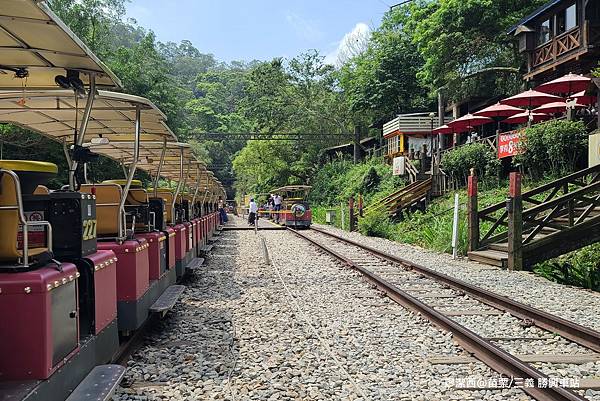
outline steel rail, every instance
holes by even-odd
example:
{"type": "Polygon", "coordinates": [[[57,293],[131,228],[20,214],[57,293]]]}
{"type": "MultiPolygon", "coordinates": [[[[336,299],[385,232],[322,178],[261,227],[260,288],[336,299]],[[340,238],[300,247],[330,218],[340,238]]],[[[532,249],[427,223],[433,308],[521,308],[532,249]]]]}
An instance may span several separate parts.
{"type": "Polygon", "coordinates": [[[317,228],[311,227],[311,229],[336,239],[361,248],[381,258],[393,263],[397,263],[420,273],[430,278],[448,285],[454,289],[461,291],[477,299],[485,304],[508,313],[518,318],[530,321],[535,325],[541,328],[558,334],[565,338],[594,351],[600,352],[600,332],[559,317],[487,290],[450,276],[425,267],[366,245],[339,236],[317,228]]]}
{"type": "MultiPolygon", "coordinates": [[[[442,329],[452,333],[457,343],[479,360],[500,374],[515,378],[533,378],[537,384],[539,379],[549,379],[543,373],[496,346],[490,342],[404,291],[372,272],[358,265],[353,261],[321,243],[298,231],[288,228],[293,233],[309,242],[343,262],[350,267],[364,275],[371,283],[393,300],[411,310],[421,315],[442,329]]],[[[522,390],[532,397],[539,401],[553,401],[576,400],[581,401],[585,399],[573,391],[559,387],[546,388],[532,387],[522,388],[522,390]]],[[[362,248],[362,244],[351,243],[362,248]]]]}

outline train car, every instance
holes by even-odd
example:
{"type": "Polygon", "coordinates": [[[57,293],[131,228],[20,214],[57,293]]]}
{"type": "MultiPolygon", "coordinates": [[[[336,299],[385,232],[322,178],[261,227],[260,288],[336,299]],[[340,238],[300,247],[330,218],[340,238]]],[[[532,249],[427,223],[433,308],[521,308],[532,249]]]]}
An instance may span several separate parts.
{"type": "Polygon", "coordinates": [[[62,188],[48,189],[48,182],[58,174],[57,165],[40,161],[0,159],[0,356],[0,400],[22,401],[107,400],[123,375],[125,368],[113,364],[130,335],[141,328],[151,314],[163,314],[173,305],[183,288],[175,284],[185,273],[178,275],[177,262],[182,263],[182,273],[199,263],[200,249],[217,228],[216,203],[225,194],[221,184],[192,154],[189,145],[179,143],[166,124],[166,116],[147,99],[103,90],[99,87],[119,87],[118,79],[85,47],[43,3],[32,0],[0,3],[0,15],[9,15],[16,47],[26,42],[31,45],[16,53],[4,52],[0,78],[0,123],[12,123],[61,143],[69,166],[69,184],[62,188]],[[126,178],[99,182],[90,181],[90,162],[100,156],[111,158],[122,165],[126,178]],[[154,190],[148,190],[133,178],[137,170],[142,170],[154,177],[154,190]],[[178,183],[168,200],[159,195],[158,184],[161,178],[178,183]],[[40,64],[38,51],[52,53],[52,64],[40,64]],[[18,42],[22,31],[28,39],[18,42]]]}
{"type": "Polygon", "coordinates": [[[273,190],[271,193],[282,196],[282,203],[281,210],[277,213],[279,216],[279,224],[289,227],[296,228],[309,228],[312,222],[312,214],[308,200],[308,196],[312,187],[304,185],[292,185],[279,188],[273,190]]]}

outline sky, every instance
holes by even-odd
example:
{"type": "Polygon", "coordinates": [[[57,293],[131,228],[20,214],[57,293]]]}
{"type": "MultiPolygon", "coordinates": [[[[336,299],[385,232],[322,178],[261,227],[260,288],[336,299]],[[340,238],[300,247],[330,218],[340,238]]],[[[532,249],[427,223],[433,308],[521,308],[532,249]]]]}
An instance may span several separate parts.
{"type": "Polygon", "coordinates": [[[202,52],[214,54],[217,59],[228,62],[235,60],[269,60],[275,57],[291,58],[309,49],[317,49],[331,64],[335,63],[339,49],[344,46],[344,38],[353,32],[364,35],[379,25],[384,13],[397,0],[131,0],[126,14],[137,21],[139,25],[154,31],[161,42],[189,40],[202,52]]]}

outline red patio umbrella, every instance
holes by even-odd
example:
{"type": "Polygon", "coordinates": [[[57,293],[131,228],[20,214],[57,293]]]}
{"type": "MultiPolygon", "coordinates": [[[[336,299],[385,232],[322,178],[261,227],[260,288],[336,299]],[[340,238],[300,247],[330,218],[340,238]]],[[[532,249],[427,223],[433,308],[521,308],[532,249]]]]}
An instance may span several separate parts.
{"type": "Polygon", "coordinates": [[[510,117],[502,121],[508,124],[522,124],[530,122],[530,115],[533,122],[538,122],[550,119],[552,119],[551,115],[540,113],[536,113],[530,111],[524,112],[510,117]]]}
{"type": "Polygon", "coordinates": [[[579,75],[570,73],[559,78],[540,85],[535,89],[540,92],[556,94],[565,94],[569,95],[575,92],[579,92],[588,88],[591,81],[591,79],[582,75],[579,75]]]}
{"type": "Polygon", "coordinates": [[[459,130],[465,130],[469,128],[482,125],[493,122],[494,120],[488,117],[483,116],[479,116],[471,114],[467,114],[448,123],[447,125],[456,132],[464,132],[459,130]]]}
{"type": "MultiPolygon", "coordinates": [[[[554,102],[543,105],[533,110],[532,112],[537,113],[553,114],[556,113],[563,113],[567,110],[568,106],[567,102],[562,101],[560,102],[554,102]]],[[[575,108],[581,108],[586,106],[576,103],[574,105],[575,108]]]]}
{"type": "Polygon", "coordinates": [[[516,114],[522,113],[524,110],[520,108],[511,106],[510,105],[502,104],[499,102],[474,113],[474,115],[479,116],[489,117],[494,119],[504,117],[509,117],[516,114]]]}
{"type": "Polygon", "coordinates": [[[443,125],[434,129],[433,129],[432,133],[435,134],[450,134],[455,132],[447,125],[443,125]]]}
{"type": "Polygon", "coordinates": [[[540,106],[549,103],[564,100],[560,97],[548,94],[533,90],[528,90],[519,94],[500,101],[501,105],[502,104],[518,107],[526,107],[530,109],[535,106],[540,106]]]}
{"type": "Polygon", "coordinates": [[[597,101],[597,97],[595,96],[589,96],[585,94],[585,90],[580,92],[579,92],[572,95],[571,98],[574,98],[577,102],[578,104],[585,105],[595,105],[597,101]]]}

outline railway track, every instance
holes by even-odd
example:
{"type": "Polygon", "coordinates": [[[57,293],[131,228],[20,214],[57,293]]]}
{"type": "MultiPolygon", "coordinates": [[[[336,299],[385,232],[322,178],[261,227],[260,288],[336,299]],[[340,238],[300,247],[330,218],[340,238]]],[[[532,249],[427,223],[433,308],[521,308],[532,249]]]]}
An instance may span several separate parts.
{"type": "MultiPolygon", "coordinates": [[[[306,240],[362,274],[368,281],[396,302],[418,313],[439,327],[452,333],[455,341],[474,357],[484,363],[536,400],[586,400],[583,396],[569,387],[566,382],[545,374],[535,364],[547,367],[554,363],[566,365],[582,363],[581,361],[600,361],[600,333],[585,327],[459,280],[378,250],[319,229],[314,228],[309,231],[302,232],[290,229],[294,234],[306,240]],[[556,335],[562,336],[556,347],[568,345],[569,353],[539,354],[522,354],[519,350],[528,350],[549,339],[556,339],[556,335]],[[489,327],[495,328],[490,333],[489,327]]],[[[443,358],[435,363],[449,364],[466,363],[470,358],[443,358]]],[[[588,388],[595,388],[599,385],[592,381],[588,388]]],[[[582,383],[577,377],[577,384],[582,383]]]]}

